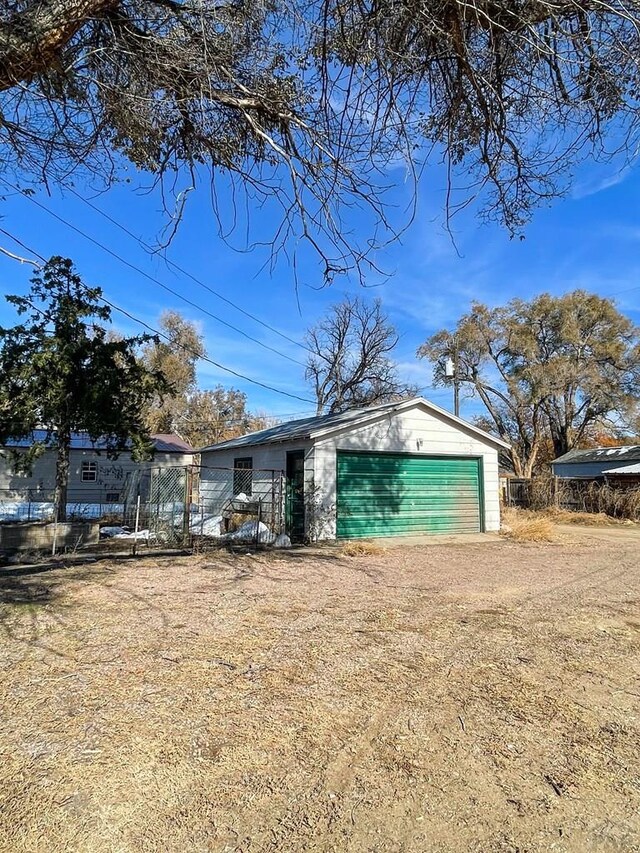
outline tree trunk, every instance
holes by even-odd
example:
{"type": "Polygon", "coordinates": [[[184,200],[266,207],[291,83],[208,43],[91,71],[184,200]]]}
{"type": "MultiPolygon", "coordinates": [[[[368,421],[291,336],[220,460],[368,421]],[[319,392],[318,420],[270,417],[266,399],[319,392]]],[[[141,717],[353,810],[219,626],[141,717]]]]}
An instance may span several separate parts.
{"type": "Polygon", "coordinates": [[[554,450],[555,458],[562,456],[570,450],[569,442],[564,429],[552,430],[552,441],[554,450]]]}
{"type": "Polygon", "coordinates": [[[45,0],[47,1],[27,4],[25,10],[15,14],[0,24],[0,92],[9,89],[21,82],[27,83],[39,74],[45,74],[53,60],[65,47],[77,32],[88,22],[96,18],[107,9],[116,5],[116,0],[45,0]]]}
{"type": "Polygon", "coordinates": [[[511,457],[514,473],[517,478],[522,478],[524,477],[522,461],[516,452],[512,448],[509,452],[511,457]]]}
{"type": "Polygon", "coordinates": [[[55,518],[57,522],[66,522],[67,497],[70,457],[70,431],[68,428],[58,433],[58,444],[56,464],[56,477],[54,505],[55,518]]]}

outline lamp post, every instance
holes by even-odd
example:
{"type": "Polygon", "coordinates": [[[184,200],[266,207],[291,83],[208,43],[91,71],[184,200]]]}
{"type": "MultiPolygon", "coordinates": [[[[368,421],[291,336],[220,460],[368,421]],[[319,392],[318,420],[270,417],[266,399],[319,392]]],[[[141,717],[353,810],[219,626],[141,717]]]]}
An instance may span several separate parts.
{"type": "Polygon", "coordinates": [[[453,344],[452,354],[447,357],[444,367],[445,378],[452,380],[454,392],[454,415],[459,418],[459,398],[460,384],[458,366],[458,354],[455,340],[453,344]]]}

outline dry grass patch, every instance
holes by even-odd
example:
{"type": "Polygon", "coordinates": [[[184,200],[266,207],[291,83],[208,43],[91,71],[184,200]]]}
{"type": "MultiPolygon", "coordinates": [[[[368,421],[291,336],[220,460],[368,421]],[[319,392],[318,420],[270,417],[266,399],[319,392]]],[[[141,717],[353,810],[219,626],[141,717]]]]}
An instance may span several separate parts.
{"type": "Polygon", "coordinates": [[[377,543],[368,541],[358,541],[357,540],[347,542],[341,547],[339,552],[340,556],[354,557],[369,556],[376,556],[385,553],[385,548],[377,543]]]}
{"type": "Polygon", "coordinates": [[[635,523],[629,519],[621,518],[615,518],[603,512],[593,512],[575,511],[557,508],[550,508],[544,511],[544,515],[550,518],[554,523],[561,524],[573,524],[587,526],[635,526],[635,523]]]}
{"type": "Polygon", "coordinates": [[[336,558],[339,546],[248,555],[217,552],[199,557],[155,556],[140,560],[106,561],[43,572],[0,574],[0,705],[0,851],[27,853],[182,853],[186,851],[261,853],[425,853],[622,851],[640,850],[639,730],[637,709],[638,609],[640,590],[639,534],[612,541],[595,539],[541,547],[503,542],[421,546],[384,544],[385,554],[362,559],[336,558]]]}
{"type": "Polygon", "coordinates": [[[554,523],[545,514],[511,509],[503,512],[503,526],[501,532],[503,536],[517,542],[550,542],[556,539],[556,531],[554,523]]]}

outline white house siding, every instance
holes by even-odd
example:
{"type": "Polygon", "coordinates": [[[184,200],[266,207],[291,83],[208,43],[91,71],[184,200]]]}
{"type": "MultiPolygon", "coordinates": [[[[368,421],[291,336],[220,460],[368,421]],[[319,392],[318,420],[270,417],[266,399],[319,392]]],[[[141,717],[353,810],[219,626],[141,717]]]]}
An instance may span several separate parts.
{"type": "Polygon", "coordinates": [[[297,441],[217,450],[205,451],[201,452],[200,501],[205,506],[217,507],[233,497],[233,475],[234,459],[251,457],[253,469],[252,480],[252,494],[257,497],[262,496],[267,497],[271,496],[272,482],[271,471],[286,472],[286,456],[288,452],[305,449],[305,479],[311,482],[313,478],[313,448],[311,442],[297,441]]]}
{"type": "Polygon", "coordinates": [[[497,531],[500,525],[498,451],[496,446],[483,441],[477,434],[461,425],[451,423],[417,406],[400,412],[382,414],[379,419],[360,427],[347,427],[324,438],[315,438],[314,476],[316,493],[320,498],[316,511],[315,525],[320,539],[333,539],[336,534],[336,454],[338,450],[360,450],[364,452],[388,452],[482,458],[484,490],[484,530],[497,531]]]}
{"type": "MultiPolygon", "coordinates": [[[[99,453],[89,449],[72,449],[70,453],[69,492],[69,501],[105,502],[107,494],[122,492],[129,473],[147,468],[186,466],[192,465],[193,454],[168,453],[156,452],[152,460],[147,463],[133,462],[130,452],[122,452],[115,461],[108,459],[105,452],[99,453]],[[84,461],[97,463],[97,481],[82,482],[82,465],[84,461]]],[[[51,451],[47,451],[36,460],[30,475],[14,474],[8,459],[0,459],[0,499],[20,499],[27,496],[34,500],[51,498],[55,485],[56,455],[51,451]]]]}

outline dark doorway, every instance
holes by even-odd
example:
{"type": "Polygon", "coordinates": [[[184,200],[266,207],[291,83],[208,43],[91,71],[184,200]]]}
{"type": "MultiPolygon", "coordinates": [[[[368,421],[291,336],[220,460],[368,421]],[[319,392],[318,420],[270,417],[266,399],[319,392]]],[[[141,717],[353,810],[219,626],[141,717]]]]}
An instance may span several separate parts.
{"type": "Polygon", "coordinates": [[[304,484],[304,464],[305,450],[287,452],[286,461],[286,496],[285,513],[286,529],[288,534],[293,542],[303,542],[305,537],[305,507],[304,484]]]}

